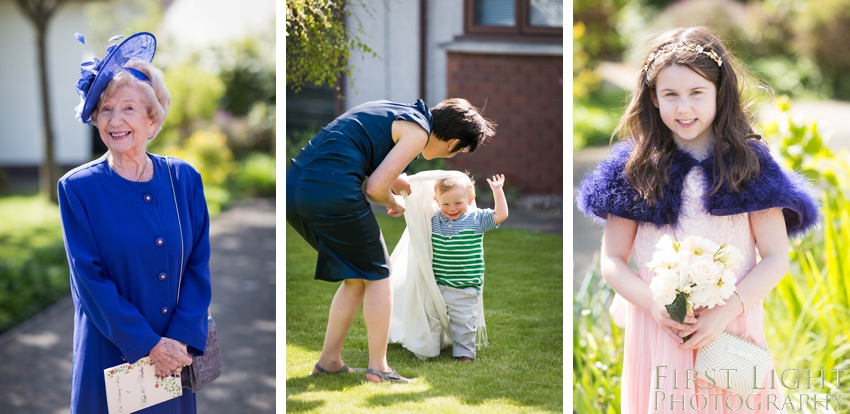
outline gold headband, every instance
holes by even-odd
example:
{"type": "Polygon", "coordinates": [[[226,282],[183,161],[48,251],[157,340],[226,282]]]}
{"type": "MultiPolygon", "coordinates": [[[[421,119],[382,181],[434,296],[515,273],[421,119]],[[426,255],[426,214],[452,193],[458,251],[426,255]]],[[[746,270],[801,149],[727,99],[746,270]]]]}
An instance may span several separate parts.
{"type": "Polygon", "coordinates": [[[663,46],[656,51],[650,54],[643,69],[646,73],[650,64],[657,58],[664,54],[679,50],[688,50],[697,53],[703,54],[709,57],[713,60],[720,66],[722,65],[722,59],[712,50],[707,50],[702,46],[691,43],[672,43],[663,46]]]}

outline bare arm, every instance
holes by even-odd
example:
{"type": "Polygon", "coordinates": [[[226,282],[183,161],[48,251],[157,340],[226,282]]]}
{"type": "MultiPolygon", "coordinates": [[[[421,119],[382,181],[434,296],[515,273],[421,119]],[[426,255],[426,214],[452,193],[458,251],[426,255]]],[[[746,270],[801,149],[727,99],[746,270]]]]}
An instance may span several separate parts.
{"type": "Polygon", "coordinates": [[[494,220],[497,225],[503,222],[507,219],[509,214],[506,199],[503,188],[505,180],[504,175],[500,174],[496,174],[493,178],[493,180],[487,179],[487,181],[493,191],[495,207],[494,212],[494,220]]]}
{"type": "Polygon", "coordinates": [[[393,148],[369,178],[366,185],[366,193],[374,202],[391,208],[400,214],[404,212],[404,200],[399,196],[392,194],[391,188],[405,168],[421,151],[425,146],[428,140],[428,134],[422,127],[415,123],[407,121],[395,120],[392,125],[392,132],[397,141],[393,148]]]}
{"type": "MultiPolygon", "coordinates": [[[[760,303],[788,272],[789,266],[789,251],[785,224],[781,208],[773,208],[766,210],[750,213],[751,224],[761,260],[736,287],[748,310],[760,303]]],[[[681,348],[695,349],[705,346],[721,334],[728,324],[737,316],[743,312],[743,307],[738,296],[734,295],[726,300],[726,304],[703,310],[699,315],[692,337],[681,348]]]]}
{"type": "MultiPolygon", "coordinates": [[[[613,289],[625,299],[653,317],[667,335],[681,343],[682,341],[678,333],[684,326],[670,317],[664,306],[655,300],[648,284],[641,279],[628,264],[638,227],[636,222],[609,214],[604,228],[601,255],[601,268],[602,276],[613,289]]],[[[685,318],[685,324],[696,322],[692,315],[685,318]]]]}

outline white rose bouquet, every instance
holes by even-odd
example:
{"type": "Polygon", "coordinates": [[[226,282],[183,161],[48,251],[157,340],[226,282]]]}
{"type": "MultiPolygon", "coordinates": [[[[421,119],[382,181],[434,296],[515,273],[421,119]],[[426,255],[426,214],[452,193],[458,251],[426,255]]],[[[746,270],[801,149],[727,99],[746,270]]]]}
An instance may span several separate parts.
{"type": "Polygon", "coordinates": [[[716,305],[722,305],[735,291],[736,276],[732,271],[742,265],[743,256],[738,248],[725,244],[719,245],[708,239],[696,236],[689,236],[679,243],[668,235],[664,235],[657,244],[652,260],[646,265],[656,273],[650,284],[650,288],[656,301],[664,305],[672,318],[682,323],[689,309],[703,307],[712,308],[716,305]]]}

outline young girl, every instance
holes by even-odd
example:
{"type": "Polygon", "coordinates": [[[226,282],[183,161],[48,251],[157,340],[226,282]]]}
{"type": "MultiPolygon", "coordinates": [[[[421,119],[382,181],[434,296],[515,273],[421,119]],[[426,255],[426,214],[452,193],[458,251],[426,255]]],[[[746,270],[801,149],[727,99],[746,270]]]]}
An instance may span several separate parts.
{"type": "Polygon", "coordinates": [[[651,46],[628,107],[615,133],[625,140],[612,148],[613,157],[600,163],[582,182],[576,202],[583,213],[604,223],[601,266],[602,275],[612,288],[628,301],[621,402],[623,414],[655,412],[705,412],[764,413],[781,411],[783,397],[778,385],[765,380],[758,396],[733,396],[719,380],[715,388],[700,378],[693,380],[696,351],[727,331],[765,348],[762,301],[789,269],[787,235],[799,235],[816,225],[817,206],[803,177],[781,169],[771,156],[761,137],[753,132],[741,93],[743,74],[721,42],[704,27],[673,29],[662,34],[651,46]],[[737,273],[737,292],[722,305],[689,313],[682,325],[670,317],[664,306],[654,300],[649,284],[654,274],[648,267],[657,243],[665,233],[682,240],[691,234],[738,247],[746,259],[737,273]],[[637,273],[627,263],[632,253],[637,273]]]}

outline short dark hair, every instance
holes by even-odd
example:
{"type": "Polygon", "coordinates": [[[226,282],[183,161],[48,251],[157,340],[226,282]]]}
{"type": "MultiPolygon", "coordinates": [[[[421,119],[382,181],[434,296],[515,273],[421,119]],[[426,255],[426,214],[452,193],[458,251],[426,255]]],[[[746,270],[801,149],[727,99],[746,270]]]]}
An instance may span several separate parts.
{"type": "Polygon", "coordinates": [[[495,124],[481,115],[478,109],[465,99],[459,98],[448,98],[431,109],[433,120],[433,132],[438,139],[445,141],[452,139],[460,139],[459,143],[452,148],[452,152],[468,149],[468,152],[473,152],[488,139],[495,135],[495,124]]]}

